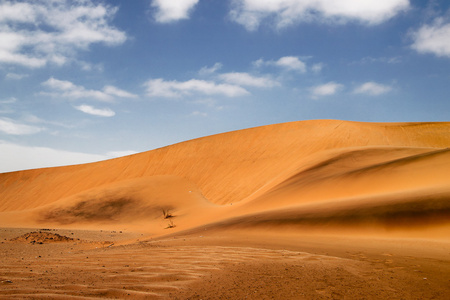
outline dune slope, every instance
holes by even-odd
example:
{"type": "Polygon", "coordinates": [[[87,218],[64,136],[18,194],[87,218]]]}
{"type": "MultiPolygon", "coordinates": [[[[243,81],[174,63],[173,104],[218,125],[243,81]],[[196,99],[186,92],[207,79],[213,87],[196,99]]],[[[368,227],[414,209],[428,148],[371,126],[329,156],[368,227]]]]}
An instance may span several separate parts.
{"type": "Polygon", "coordinates": [[[349,224],[379,223],[389,225],[413,223],[417,226],[445,225],[450,215],[450,123],[367,123],[331,120],[313,120],[272,125],[209,136],[130,156],[89,164],[6,173],[0,174],[0,218],[2,226],[42,226],[47,225],[93,227],[100,225],[124,228],[137,227],[156,234],[167,233],[166,228],[173,222],[172,232],[189,229],[209,224],[251,224],[349,224]],[[171,210],[174,216],[171,220],[164,218],[162,211],[171,210]]]}

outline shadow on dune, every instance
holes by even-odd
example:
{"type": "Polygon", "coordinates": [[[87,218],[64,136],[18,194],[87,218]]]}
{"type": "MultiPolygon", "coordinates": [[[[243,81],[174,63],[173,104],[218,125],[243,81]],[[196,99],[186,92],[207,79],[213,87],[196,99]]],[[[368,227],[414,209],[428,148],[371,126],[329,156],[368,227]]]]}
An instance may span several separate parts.
{"type": "Polygon", "coordinates": [[[144,205],[141,201],[128,197],[103,196],[98,198],[80,200],[80,201],[72,205],[65,207],[48,209],[40,213],[40,221],[44,223],[49,222],[55,222],[61,224],[70,224],[78,222],[86,223],[101,222],[129,221],[135,219],[146,219],[150,220],[160,218],[163,210],[171,209],[170,206],[163,207],[159,206],[144,205]]]}
{"type": "Polygon", "coordinates": [[[409,198],[389,198],[381,203],[375,199],[363,199],[364,204],[355,204],[355,199],[348,200],[348,206],[345,199],[332,203],[319,203],[306,206],[302,206],[247,215],[232,218],[192,230],[195,231],[222,229],[240,229],[258,227],[272,229],[288,227],[293,229],[298,228],[325,228],[329,229],[338,228],[360,229],[367,228],[382,228],[387,230],[402,229],[418,229],[438,225],[450,224],[450,193],[441,193],[443,194],[410,196],[409,198]]]}

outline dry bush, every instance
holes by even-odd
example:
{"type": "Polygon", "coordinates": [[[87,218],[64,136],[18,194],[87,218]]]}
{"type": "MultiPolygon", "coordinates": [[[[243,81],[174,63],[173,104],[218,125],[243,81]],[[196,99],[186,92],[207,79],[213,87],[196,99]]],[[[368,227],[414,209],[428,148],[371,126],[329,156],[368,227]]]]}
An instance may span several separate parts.
{"type": "Polygon", "coordinates": [[[172,213],[171,213],[169,209],[162,209],[163,214],[164,218],[164,219],[168,219],[174,217],[172,213]]]}
{"type": "Polygon", "coordinates": [[[168,229],[176,227],[176,225],[174,225],[172,220],[170,220],[167,227],[164,229],[168,229]]]}

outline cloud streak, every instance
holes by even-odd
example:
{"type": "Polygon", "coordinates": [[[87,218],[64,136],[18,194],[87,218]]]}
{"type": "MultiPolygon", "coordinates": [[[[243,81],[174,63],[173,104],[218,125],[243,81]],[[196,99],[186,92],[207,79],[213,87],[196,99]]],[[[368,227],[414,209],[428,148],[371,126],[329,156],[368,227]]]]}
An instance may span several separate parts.
{"type": "Polygon", "coordinates": [[[105,86],[103,90],[103,92],[109,95],[124,98],[138,98],[138,96],[129,92],[125,91],[113,86],[105,86]]]}
{"type": "Polygon", "coordinates": [[[96,90],[86,89],[85,87],[77,85],[69,81],[61,80],[51,77],[46,81],[41,84],[51,90],[51,92],[43,92],[40,94],[49,95],[55,97],[74,99],[94,99],[107,102],[110,102],[114,100],[114,97],[129,98],[136,98],[139,96],[120,89],[113,86],[106,86],[101,90],[96,90]]]}
{"type": "Polygon", "coordinates": [[[84,105],[75,106],[73,107],[80,111],[91,115],[103,117],[111,117],[115,116],[115,112],[108,108],[100,109],[94,107],[89,105],[83,104],[84,105]]]}
{"type": "Polygon", "coordinates": [[[391,91],[393,87],[386,85],[381,84],[374,82],[367,82],[363,84],[354,89],[353,93],[358,94],[365,94],[373,96],[375,96],[387,93],[391,91]]]}
{"type": "Polygon", "coordinates": [[[35,134],[40,132],[44,129],[40,127],[23,124],[11,119],[2,117],[1,119],[0,117],[0,131],[9,135],[26,135],[35,134]]]}
{"type": "Polygon", "coordinates": [[[218,63],[220,62],[216,63],[211,67],[206,67],[206,66],[200,69],[199,74],[202,75],[209,75],[213,74],[217,71],[223,67],[222,63],[218,63]]]}
{"type": "Polygon", "coordinates": [[[275,61],[273,60],[267,61],[263,61],[265,60],[261,59],[258,60],[253,63],[256,67],[267,66],[275,66],[287,71],[296,71],[301,73],[305,73],[307,69],[306,64],[302,61],[296,56],[284,56],[275,61]]]}
{"type": "Polygon", "coordinates": [[[155,97],[176,98],[185,95],[199,94],[208,95],[220,95],[230,97],[236,97],[250,94],[247,90],[239,86],[225,83],[224,84],[216,83],[212,81],[193,79],[184,82],[176,81],[166,81],[163,79],[160,78],[156,79],[150,79],[143,85],[145,86],[149,97],[155,97]]]}
{"type": "MultiPolygon", "coordinates": [[[[216,95],[230,97],[239,97],[251,94],[246,88],[259,88],[265,89],[282,86],[283,75],[276,78],[271,74],[253,74],[250,72],[233,72],[219,73],[218,71],[224,66],[220,63],[216,63],[211,67],[205,66],[199,70],[198,74],[207,78],[210,80],[203,80],[194,78],[186,81],[166,80],[162,78],[151,79],[143,84],[147,91],[147,96],[151,97],[174,98],[179,98],[183,96],[211,96],[216,95]]],[[[259,68],[270,66],[277,68],[283,72],[305,73],[308,70],[306,64],[296,56],[285,56],[275,60],[267,60],[260,59],[252,63],[254,67],[259,68]]],[[[322,64],[317,64],[318,68],[322,69],[322,64]]],[[[318,72],[321,70],[314,70],[318,72]]]]}
{"type": "Polygon", "coordinates": [[[375,25],[383,22],[393,17],[399,13],[409,8],[409,0],[367,0],[363,1],[345,0],[273,0],[269,1],[251,0],[236,0],[232,2],[232,8],[230,12],[230,16],[232,20],[244,26],[247,30],[252,31],[257,30],[263,21],[267,21],[279,29],[286,27],[291,26],[300,22],[323,22],[344,23],[350,21],[356,21],[370,25],[375,25]]]}
{"type": "Polygon", "coordinates": [[[234,72],[230,73],[219,74],[219,78],[228,83],[237,85],[242,86],[247,86],[265,88],[270,88],[275,86],[279,86],[280,84],[279,82],[273,79],[268,76],[254,76],[248,73],[242,72],[234,72]]]}
{"type": "Polygon", "coordinates": [[[25,74],[9,73],[7,73],[5,77],[6,79],[15,80],[20,80],[29,76],[30,75],[25,74]]]}
{"type": "Polygon", "coordinates": [[[0,102],[0,104],[11,104],[17,102],[17,99],[14,97],[10,97],[6,99],[1,99],[0,102]]]}

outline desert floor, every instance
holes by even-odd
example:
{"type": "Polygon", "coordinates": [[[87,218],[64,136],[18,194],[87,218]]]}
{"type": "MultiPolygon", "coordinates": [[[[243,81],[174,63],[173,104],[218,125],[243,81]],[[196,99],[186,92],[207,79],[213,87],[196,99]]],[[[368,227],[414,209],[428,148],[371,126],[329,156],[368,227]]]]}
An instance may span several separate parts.
{"type": "Polygon", "coordinates": [[[2,228],[0,232],[0,295],[0,299],[81,298],[185,299],[447,299],[450,292],[450,245],[447,241],[437,239],[431,240],[414,238],[378,237],[369,233],[363,236],[354,234],[337,235],[305,230],[278,232],[263,230],[208,230],[180,233],[154,239],[143,233],[98,230],[32,229],[2,228]],[[41,238],[56,234],[74,239],[58,242],[52,242],[41,238]],[[12,240],[31,232],[38,232],[33,237],[12,240]]]}
{"type": "Polygon", "coordinates": [[[368,123],[331,120],[312,120],[271,125],[209,136],[133,155],[90,164],[0,173],[0,298],[68,298],[259,299],[450,299],[450,122],[434,123],[368,123]]]}

